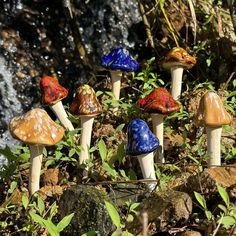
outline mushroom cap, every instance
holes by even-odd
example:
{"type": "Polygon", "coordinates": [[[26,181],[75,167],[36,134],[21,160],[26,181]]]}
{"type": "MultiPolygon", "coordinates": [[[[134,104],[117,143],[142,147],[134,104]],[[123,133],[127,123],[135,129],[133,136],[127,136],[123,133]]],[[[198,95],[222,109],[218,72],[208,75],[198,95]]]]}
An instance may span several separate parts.
{"type": "Polygon", "coordinates": [[[79,116],[94,116],[99,114],[102,113],[102,108],[99,102],[93,89],[93,88],[88,85],[82,85],[77,89],[73,100],[70,106],[69,111],[73,114],[79,116]]]}
{"type": "Polygon", "coordinates": [[[160,66],[164,68],[165,69],[169,69],[172,67],[182,67],[185,69],[189,69],[193,67],[196,63],[196,61],[195,57],[194,57],[187,53],[188,52],[184,49],[179,47],[175,47],[169,51],[166,55],[161,58],[159,62],[160,66]]]}
{"type": "Polygon", "coordinates": [[[137,102],[139,106],[149,113],[159,113],[164,115],[169,114],[169,113],[178,111],[180,108],[180,106],[178,102],[174,100],[170,94],[165,88],[161,87],[157,88],[156,88],[150,93],[145,97],[138,100],[138,102],[137,102]]]}
{"type": "Polygon", "coordinates": [[[102,66],[103,66],[108,69],[113,70],[118,70],[128,72],[135,71],[138,69],[139,65],[137,61],[131,56],[127,50],[120,47],[118,48],[114,49],[108,54],[101,57],[102,62],[102,66]]]}
{"type": "Polygon", "coordinates": [[[226,111],[220,98],[216,93],[212,91],[208,91],[202,96],[200,100],[199,105],[195,119],[195,122],[197,126],[203,126],[218,127],[224,125],[231,124],[229,123],[233,120],[230,114],[226,111]]]}
{"type": "Polygon", "coordinates": [[[126,148],[126,153],[129,155],[135,156],[143,154],[152,152],[159,147],[159,140],[155,136],[150,130],[146,122],[141,119],[134,119],[129,123],[127,131],[128,133],[128,142],[126,148]]]}
{"type": "Polygon", "coordinates": [[[50,145],[48,146],[54,145],[60,141],[63,137],[64,133],[64,128],[53,121],[44,109],[36,108],[29,111],[23,115],[15,117],[10,121],[9,127],[11,135],[15,138],[25,143],[29,144],[50,145]]]}
{"type": "Polygon", "coordinates": [[[57,79],[54,78],[50,76],[45,76],[41,79],[40,86],[43,93],[42,99],[43,103],[47,105],[51,105],[55,104],[65,98],[68,94],[68,90],[62,86],[58,83],[57,79]]]}

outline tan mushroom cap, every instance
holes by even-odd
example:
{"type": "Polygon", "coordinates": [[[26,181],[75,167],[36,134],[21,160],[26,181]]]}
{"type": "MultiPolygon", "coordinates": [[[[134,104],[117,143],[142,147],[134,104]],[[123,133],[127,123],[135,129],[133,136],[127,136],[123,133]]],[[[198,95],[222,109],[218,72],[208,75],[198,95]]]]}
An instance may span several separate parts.
{"type": "Polygon", "coordinates": [[[203,126],[218,127],[224,125],[231,124],[229,123],[233,120],[230,114],[226,111],[220,98],[216,93],[212,91],[209,91],[204,94],[200,100],[199,106],[196,117],[195,122],[197,126],[203,126]]]}
{"type": "Polygon", "coordinates": [[[29,144],[54,145],[60,141],[63,137],[64,133],[64,128],[53,121],[50,117],[45,110],[39,108],[35,108],[21,116],[14,117],[10,122],[9,128],[11,133],[13,137],[25,143],[29,144]]]}

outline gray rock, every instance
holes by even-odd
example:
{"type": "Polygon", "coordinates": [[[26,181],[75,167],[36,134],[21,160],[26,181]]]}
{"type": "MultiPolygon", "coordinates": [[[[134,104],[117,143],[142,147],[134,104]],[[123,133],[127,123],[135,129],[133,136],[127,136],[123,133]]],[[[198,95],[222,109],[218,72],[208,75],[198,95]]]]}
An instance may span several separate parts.
{"type": "Polygon", "coordinates": [[[109,199],[105,193],[99,190],[92,186],[84,185],[78,185],[80,186],[73,187],[66,190],[61,197],[59,204],[59,214],[61,218],[72,213],[76,213],[75,214],[70,224],[65,231],[67,234],[65,235],[74,235],[78,236],[89,231],[96,231],[98,235],[106,236],[110,234],[115,229],[113,224],[107,211],[105,205],[104,200],[109,201],[109,199]]]}
{"type": "Polygon", "coordinates": [[[136,235],[142,231],[142,223],[139,219],[143,212],[146,212],[148,217],[149,228],[152,232],[167,231],[173,227],[184,225],[188,220],[192,211],[192,201],[189,195],[185,193],[176,191],[169,190],[167,191],[155,192],[141,203],[138,209],[138,213],[139,213],[132,223],[128,227],[129,230],[136,235]]]}

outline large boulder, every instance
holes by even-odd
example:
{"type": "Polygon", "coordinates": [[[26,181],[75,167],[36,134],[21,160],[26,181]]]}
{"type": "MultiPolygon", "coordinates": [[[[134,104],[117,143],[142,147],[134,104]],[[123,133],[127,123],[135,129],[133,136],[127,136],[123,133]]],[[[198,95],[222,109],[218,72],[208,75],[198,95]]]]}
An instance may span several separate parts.
{"type": "Polygon", "coordinates": [[[86,185],[81,185],[73,187],[66,190],[61,197],[59,204],[59,214],[61,218],[72,213],[75,213],[70,224],[66,229],[66,235],[75,236],[81,235],[89,231],[96,231],[100,235],[106,236],[110,234],[115,229],[107,210],[105,204],[104,200],[110,201],[105,192],[99,190],[92,186],[86,185]]]}

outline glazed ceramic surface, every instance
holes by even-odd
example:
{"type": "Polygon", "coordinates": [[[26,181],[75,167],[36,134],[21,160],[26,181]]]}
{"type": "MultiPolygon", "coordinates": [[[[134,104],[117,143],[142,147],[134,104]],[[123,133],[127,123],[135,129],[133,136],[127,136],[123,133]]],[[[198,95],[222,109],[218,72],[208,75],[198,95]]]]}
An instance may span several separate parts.
{"type": "Polygon", "coordinates": [[[152,92],[145,97],[141,99],[138,100],[138,105],[146,111],[150,113],[159,113],[164,115],[169,113],[178,111],[180,108],[180,107],[179,103],[174,100],[170,94],[165,88],[160,87],[155,89],[152,92]]]}
{"type": "Polygon", "coordinates": [[[200,101],[195,121],[196,125],[203,126],[207,126],[216,127],[229,124],[232,120],[231,116],[225,109],[221,99],[216,93],[212,91],[207,91],[202,97],[200,101]]]}
{"type": "Polygon", "coordinates": [[[185,49],[178,47],[174,47],[173,49],[168,52],[165,56],[160,59],[159,64],[164,68],[169,69],[170,67],[177,66],[181,66],[187,69],[189,69],[193,67],[196,63],[196,61],[195,57],[191,56],[185,49]]]}
{"type": "Polygon", "coordinates": [[[92,115],[96,115],[102,113],[102,108],[98,100],[97,99],[95,92],[92,87],[91,87],[88,85],[81,85],[76,91],[76,93],[74,98],[70,106],[70,112],[75,115],[83,115],[87,116],[92,115]]]}
{"type": "Polygon", "coordinates": [[[126,149],[126,153],[130,155],[135,156],[151,152],[158,148],[159,145],[159,141],[155,136],[150,130],[146,122],[141,119],[134,119],[129,123],[127,133],[128,131],[128,143],[126,149]]]}
{"type": "Polygon", "coordinates": [[[44,104],[48,105],[52,105],[56,103],[66,97],[67,97],[68,93],[68,90],[59,84],[57,80],[54,78],[50,76],[45,76],[41,79],[40,86],[41,87],[43,94],[42,99],[44,104]]]}
{"type": "Polygon", "coordinates": [[[114,49],[108,54],[101,57],[102,63],[103,66],[108,69],[114,70],[118,70],[128,72],[135,71],[138,69],[139,65],[135,59],[129,54],[129,52],[121,47],[114,49]]]}

